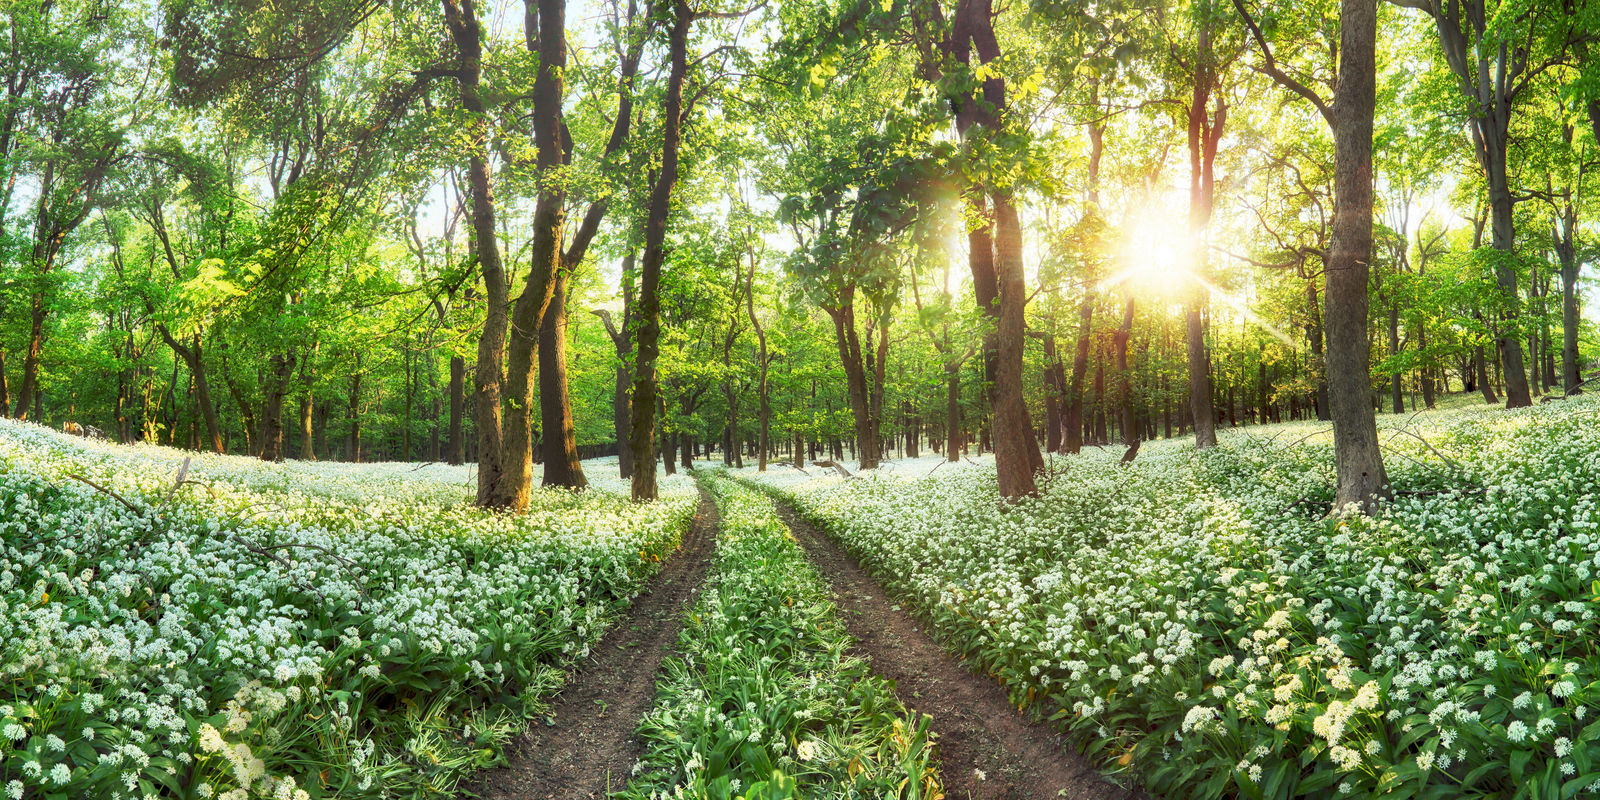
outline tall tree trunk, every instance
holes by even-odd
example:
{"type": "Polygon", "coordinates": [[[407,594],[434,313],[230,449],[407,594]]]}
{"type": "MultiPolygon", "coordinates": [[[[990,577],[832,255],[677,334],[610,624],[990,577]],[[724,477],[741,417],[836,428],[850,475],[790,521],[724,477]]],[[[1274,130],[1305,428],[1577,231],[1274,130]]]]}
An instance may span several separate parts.
{"type": "Polygon", "coordinates": [[[693,14],[684,0],[673,0],[673,14],[668,45],[670,67],[663,107],[661,168],[650,197],[645,230],[645,248],[642,261],[634,389],[632,395],[633,417],[630,437],[635,459],[635,470],[632,480],[632,498],[636,501],[653,501],[658,494],[655,465],[654,420],[658,400],[656,366],[659,349],[660,321],[659,285],[672,192],[678,177],[683,85],[687,71],[687,41],[693,14]]]}
{"type": "Polygon", "coordinates": [[[1483,346],[1475,347],[1474,362],[1476,373],[1476,383],[1487,404],[1495,404],[1499,401],[1488,377],[1487,360],[1483,346]]]}
{"type": "Polygon", "coordinates": [[[1005,499],[1038,494],[1034,476],[1044,465],[1026,406],[1023,382],[1023,369],[1026,334],[1025,307],[1027,298],[1019,216],[1008,194],[996,191],[992,196],[995,215],[997,280],[999,284],[997,342],[993,388],[995,457],[1000,495],[1005,499]]]}
{"type": "Polygon", "coordinates": [[[474,378],[478,436],[477,504],[492,505],[493,494],[502,477],[502,386],[507,333],[509,326],[509,290],[498,245],[493,183],[488,160],[489,119],[486,105],[480,93],[483,24],[477,15],[476,0],[444,0],[446,24],[457,50],[457,79],[462,105],[468,114],[467,135],[471,145],[467,172],[473,236],[470,242],[482,275],[485,288],[485,322],[478,346],[474,378]]]}
{"type": "Polygon", "coordinates": [[[1211,48],[1211,28],[1204,22],[1200,32],[1199,52],[1192,75],[1192,93],[1187,109],[1187,142],[1191,169],[1189,219],[1192,254],[1192,285],[1185,302],[1185,330],[1190,407],[1195,429],[1195,448],[1204,449],[1217,445],[1209,356],[1205,343],[1202,318],[1208,303],[1208,288],[1203,282],[1207,272],[1209,233],[1214,204],[1214,159],[1226,122],[1228,109],[1224,96],[1216,91],[1221,85],[1211,48]],[[1214,111],[1207,109],[1214,104],[1214,111]]]}
{"type": "Polygon", "coordinates": [[[296,360],[293,352],[283,353],[274,353],[269,360],[271,368],[263,410],[260,457],[263,461],[274,462],[281,460],[284,453],[283,400],[288,391],[296,360]]]}
{"type": "Polygon", "coordinates": [[[534,377],[543,322],[564,264],[562,249],[566,192],[554,174],[565,162],[562,111],[567,43],[565,37],[565,0],[524,0],[527,48],[539,57],[533,90],[533,135],[538,173],[546,179],[541,181],[533,219],[533,234],[528,275],[510,316],[510,339],[506,354],[505,407],[500,462],[501,473],[486,505],[518,511],[527,509],[532,488],[534,377]]]}
{"type": "Polygon", "coordinates": [[[1357,503],[1366,508],[1389,493],[1376,431],[1375,416],[1368,400],[1370,389],[1367,325],[1369,262],[1372,250],[1372,142],[1375,88],[1376,0],[1342,0],[1339,74],[1330,118],[1335,144],[1335,205],[1325,275],[1328,343],[1327,364],[1337,477],[1336,506],[1357,503]]]}
{"type": "Polygon", "coordinates": [[[549,307],[541,324],[539,351],[539,380],[542,433],[541,441],[544,463],[543,486],[583,489],[588,485],[577,454],[567,372],[567,309],[569,270],[563,269],[558,272],[549,307]]]}
{"type": "MultiPolygon", "coordinates": [[[[861,470],[874,469],[879,465],[879,449],[872,418],[872,408],[862,350],[856,329],[853,304],[847,300],[838,307],[826,309],[834,324],[836,345],[846,377],[847,396],[851,407],[861,470]]],[[[852,286],[846,293],[854,295],[852,286]]]]}

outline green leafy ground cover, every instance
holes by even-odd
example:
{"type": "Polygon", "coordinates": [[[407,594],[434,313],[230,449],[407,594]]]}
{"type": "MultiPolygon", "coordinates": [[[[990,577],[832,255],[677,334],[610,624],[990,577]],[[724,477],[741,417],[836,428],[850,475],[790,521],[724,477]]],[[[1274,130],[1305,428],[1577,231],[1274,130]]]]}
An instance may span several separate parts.
{"type": "Polygon", "coordinates": [[[1600,552],[1600,403],[1588,397],[1515,411],[1473,407],[1385,420],[1379,430],[1397,497],[1372,518],[1326,514],[1332,494],[1331,447],[1325,423],[1298,423],[1224,434],[1221,448],[1197,454],[1183,441],[1148,443],[1133,465],[1119,465],[1120,450],[1058,460],[1044,496],[1006,508],[998,501],[992,466],[903,463],[856,480],[784,470],[740,473],[791,500],[931,622],[949,645],[1001,679],[1019,705],[1053,718],[1108,770],[1130,773],[1153,792],[1167,797],[1571,797],[1600,789],[1600,660],[1596,645],[1600,552]]]}
{"type": "Polygon", "coordinates": [[[885,680],[873,674],[864,660],[847,652],[851,640],[839,622],[825,583],[776,514],[770,498],[713,472],[703,480],[715,496],[722,526],[711,574],[680,635],[677,655],[664,663],[656,707],[640,724],[647,752],[625,797],[750,798],[929,798],[938,796],[937,776],[931,764],[927,718],[907,712],[885,680]]]}
{"type": "Polygon", "coordinates": [[[464,774],[498,760],[501,746],[562,680],[562,669],[583,653],[683,537],[698,498],[689,478],[670,480],[663,501],[639,507],[614,491],[536,493],[533,512],[521,516],[488,514],[471,506],[471,477],[466,468],[401,464],[269,464],[243,457],[197,455],[177,484],[185,452],[155,447],[125,447],[69,437],[32,425],[0,420],[0,741],[0,784],[9,798],[360,798],[449,792],[464,774]]]}

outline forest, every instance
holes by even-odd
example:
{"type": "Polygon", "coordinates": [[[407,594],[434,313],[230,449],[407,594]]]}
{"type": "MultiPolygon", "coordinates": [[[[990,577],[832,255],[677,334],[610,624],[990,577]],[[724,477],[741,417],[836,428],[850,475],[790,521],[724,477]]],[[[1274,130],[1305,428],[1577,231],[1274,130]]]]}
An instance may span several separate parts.
{"type": "Polygon", "coordinates": [[[1600,788],[1600,656],[1597,652],[1600,318],[1591,272],[1600,248],[1600,1],[1579,0],[527,0],[6,0],[0,110],[0,729],[0,780],[9,798],[536,797],[1574,797],[1600,788]]]}

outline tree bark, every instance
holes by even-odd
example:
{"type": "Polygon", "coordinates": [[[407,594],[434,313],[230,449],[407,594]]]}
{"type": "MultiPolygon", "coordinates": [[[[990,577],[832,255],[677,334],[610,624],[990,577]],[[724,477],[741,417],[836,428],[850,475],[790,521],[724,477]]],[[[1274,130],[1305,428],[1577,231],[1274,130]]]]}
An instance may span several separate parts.
{"type": "Polygon", "coordinates": [[[834,323],[836,345],[846,377],[847,396],[850,403],[859,456],[859,470],[875,469],[879,464],[879,449],[872,417],[872,408],[863,356],[855,323],[854,306],[849,297],[854,295],[854,287],[846,289],[846,300],[837,307],[825,309],[834,323]]]}
{"type": "Polygon", "coordinates": [[[269,360],[271,367],[263,410],[260,457],[263,461],[274,462],[281,460],[284,454],[283,400],[288,392],[296,361],[294,353],[274,353],[269,360]]]}
{"type": "Polygon", "coordinates": [[[1027,300],[1019,216],[1007,193],[997,191],[992,194],[996,233],[996,267],[999,286],[997,338],[992,396],[994,407],[994,448],[1000,496],[1009,499],[1038,494],[1034,476],[1044,466],[1025,402],[1023,376],[1027,300]]]}
{"type": "Polygon", "coordinates": [[[562,269],[557,274],[550,303],[541,323],[539,349],[539,377],[541,420],[541,443],[544,465],[542,486],[581,489],[588,485],[578,457],[567,373],[567,332],[568,316],[566,307],[570,270],[562,269]]]}
{"type": "Polygon", "coordinates": [[[536,150],[536,166],[541,179],[533,220],[533,236],[528,273],[511,314],[506,363],[504,425],[499,477],[485,505],[517,511],[527,509],[532,489],[534,378],[543,321],[564,265],[562,252],[566,191],[553,174],[565,161],[562,112],[567,43],[565,39],[565,0],[524,0],[527,48],[539,57],[533,90],[533,137],[536,150]]]}
{"type": "Polygon", "coordinates": [[[658,399],[656,360],[659,354],[660,314],[659,285],[672,192],[678,177],[683,85],[687,71],[687,43],[692,14],[685,0],[672,0],[673,14],[668,43],[670,68],[663,105],[661,169],[650,196],[645,231],[645,247],[642,261],[634,389],[632,395],[633,417],[630,438],[635,458],[635,469],[631,489],[632,499],[641,502],[656,499],[658,493],[655,463],[654,422],[658,399]]]}
{"type": "Polygon", "coordinates": [[[488,160],[489,121],[486,105],[480,94],[483,26],[477,15],[476,0],[444,0],[445,21],[457,50],[457,79],[462,105],[468,114],[467,132],[471,147],[467,172],[473,236],[471,242],[485,285],[485,322],[478,346],[474,378],[478,436],[477,504],[488,507],[496,501],[494,493],[502,478],[502,386],[509,317],[509,289],[499,251],[492,178],[488,160]]]}
{"type": "Polygon", "coordinates": [[[1328,344],[1327,365],[1337,476],[1336,507],[1354,503],[1368,509],[1389,491],[1376,432],[1375,414],[1367,401],[1370,394],[1367,285],[1372,245],[1372,144],[1375,84],[1376,0],[1342,0],[1339,73],[1331,115],[1335,149],[1335,205],[1325,275],[1328,344]]]}
{"type": "Polygon", "coordinates": [[[1224,96],[1218,92],[1221,80],[1211,48],[1211,29],[1207,23],[1200,31],[1199,51],[1191,77],[1193,82],[1190,101],[1187,107],[1187,144],[1191,169],[1189,220],[1192,255],[1192,285],[1185,302],[1185,329],[1190,408],[1194,424],[1196,449],[1207,449],[1217,444],[1209,357],[1205,343],[1202,317],[1208,302],[1208,288],[1203,281],[1207,272],[1209,233],[1214,204],[1214,163],[1220,138],[1225,128],[1228,108],[1224,96]]]}

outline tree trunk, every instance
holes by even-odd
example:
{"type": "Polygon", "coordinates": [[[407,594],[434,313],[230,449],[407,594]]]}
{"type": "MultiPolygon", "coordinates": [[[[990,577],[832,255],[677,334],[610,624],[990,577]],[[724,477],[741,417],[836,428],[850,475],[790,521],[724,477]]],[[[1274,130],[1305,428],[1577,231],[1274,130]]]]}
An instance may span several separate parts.
{"type": "Polygon", "coordinates": [[[480,94],[483,24],[477,17],[475,0],[444,0],[446,24],[457,50],[457,79],[462,105],[467,113],[467,132],[470,148],[467,173],[473,236],[469,239],[483,278],[485,290],[485,322],[478,346],[474,378],[478,436],[477,504],[487,506],[493,503],[493,494],[502,477],[502,387],[506,341],[509,324],[509,290],[498,245],[492,178],[488,160],[489,118],[485,102],[480,94]]]}
{"type": "Polygon", "coordinates": [[[635,470],[632,480],[632,498],[636,501],[654,500],[657,496],[653,426],[658,399],[655,361],[658,356],[660,327],[659,312],[660,307],[659,284],[672,191],[678,177],[683,85],[687,69],[687,42],[692,15],[685,0],[674,0],[668,50],[670,66],[663,106],[661,169],[650,195],[645,231],[645,248],[642,260],[635,384],[632,395],[633,417],[630,437],[635,459],[635,470]]]}
{"type": "MultiPolygon", "coordinates": [[[[518,511],[527,509],[532,489],[534,378],[543,323],[564,265],[562,252],[566,191],[554,174],[565,162],[562,111],[567,43],[565,37],[565,0],[525,0],[525,36],[529,50],[539,57],[533,89],[533,136],[538,174],[544,177],[540,182],[534,216],[529,271],[511,314],[509,344],[506,351],[505,406],[500,461],[501,474],[492,489],[486,505],[518,511]]],[[[568,473],[563,480],[578,480],[568,473]]]]}
{"type": "Polygon", "coordinates": [[[999,287],[997,340],[993,388],[995,460],[1001,497],[1010,499],[1037,494],[1034,475],[1044,466],[1026,406],[1023,382],[1024,351],[1026,339],[1025,307],[1027,298],[1019,216],[1009,196],[1001,191],[992,194],[996,233],[996,268],[999,287]]]}
{"type": "Polygon", "coordinates": [[[1201,27],[1198,58],[1192,76],[1192,94],[1187,109],[1187,144],[1191,169],[1190,184],[1189,228],[1192,241],[1192,285],[1184,304],[1186,345],[1190,408],[1194,423],[1196,450],[1216,446],[1215,414],[1208,352],[1205,343],[1202,317],[1208,302],[1208,288],[1203,281],[1207,273],[1209,230],[1214,204],[1214,160],[1227,117],[1227,105],[1223,95],[1217,92],[1221,79],[1213,63],[1210,27],[1201,27]]]}
{"type": "Polygon", "coordinates": [[[1336,506],[1357,503],[1367,509],[1389,493],[1376,431],[1375,415],[1367,402],[1370,387],[1367,327],[1369,262],[1372,250],[1372,141],[1375,88],[1376,0],[1342,0],[1339,74],[1331,116],[1335,148],[1335,207],[1325,274],[1328,343],[1327,364],[1330,407],[1334,424],[1334,446],[1337,475],[1336,506]]]}
{"type": "Polygon", "coordinates": [[[1116,367],[1119,377],[1119,406],[1123,443],[1127,448],[1121,460],[1125,464],[1135,459],[1140,447],[1141,439],[1134,410],[1132,379],[1127,353],[1135,311],[1135,300],[1130,293],[1125,302],[1125,308],[1121,326],[1115,336],[1116,367]]]}
{"type": "Polygon", "coordinates": [[[581,489],[588,485],[576,450],[575,429],[569,392],[567,366],[567,309],[569,269],[560,269],[556,277],[551,299],[542,321],[538,348],[539,368],[538,382],[541,417],[541,443],[544,465],[542,486],[581,489]]]}
{"type": "Polygon", "coordinates": [[[284,452],[283,400],[288,391],[296,360],[293,352],[285,353],[274,353],[269,360],[271,368],[263,410],[260,457],[263,461],[274,462],[282,460],[284,452]]]}
{"type": "Polygon", "coordinates": [[[465,462],[465,446],[463,422],[466,401],[465,388],[466,364],[463,356],[453,355],[450,360],[449,401],[449,423],[445,459],[449,464],[459,465],[465,462]]]}
{"type": "Polygon", "coordinates": [[[1496,404],[1498,399],[1488,377],[1487,360],[1483,347],[1479,346],[1475,348],[1474,362],[1476,370],[1476,383],[1487,404],[1496,404]]]}
{"type": "MultiPolygon", "coordinates": [[[[879,463],[877,442],[872,417],[866,373],[855,323],[853,304],[847,301],[836,308],[825,309],[834,322],[836,344],[846,376],[847,396],[850,403],[859,454],[859,470],[875,469],[879,463]]],[[[846,293],[853,294],[853,286],[846,293]]]]}

